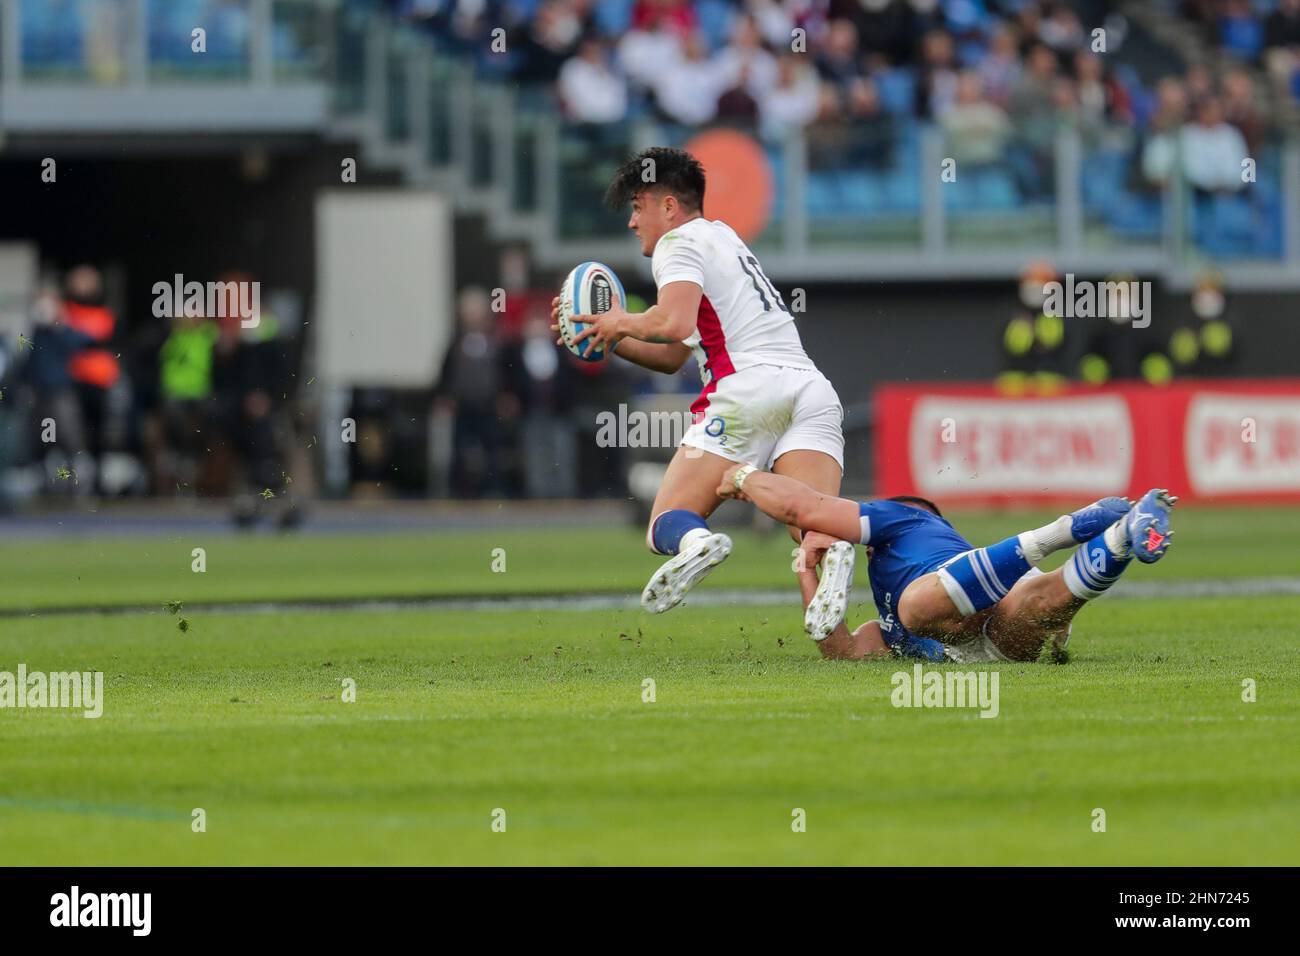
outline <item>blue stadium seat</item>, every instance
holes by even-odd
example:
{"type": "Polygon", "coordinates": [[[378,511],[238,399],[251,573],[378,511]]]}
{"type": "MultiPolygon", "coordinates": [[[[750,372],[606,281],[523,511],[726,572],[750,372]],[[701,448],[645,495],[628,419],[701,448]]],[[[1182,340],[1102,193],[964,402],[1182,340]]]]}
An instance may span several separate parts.
{"type": "Polygon", "coordinates": [[[842,209],[839,186],[833,173],[822,172],[810,173],[806,186],[807,192],[807,212],[810,217],[822,219],[835,218],[842,209]]]}
{"type": "Polygon", "coordinates": [[[881,207],[882,211],[918,213],[921,205],[921,196],[920,179],[915,167],[900,166],[884,176],[881,186],[883,195],[881,207]]]}
{"type": "Polygon", "coordinates": [[[55,0],[45,3],[23,3],[20,7],[20,38],[24,63],[37,66],[80,66],[85,59],[84,36],[85,24],[82,6],[77,0],[55,0]]]}
{"type": "Polygon", "coordinates": [[[1108,221],[1111,229],[1119,238],[1143,242],[1158,241],[1161,237],[1163,214],[1163,200],[1159,194],[1143,194],[1127,192],[1118,195],[1109,210],[1108,221]]]}
{"type": "Polygon", "coordinates": [[[1124,182],[1127,175],[1129,159],[1127,152],[1119,150],[1105,150],[1086,156],[1083,161],[1081,175],[1081,190],[1085,212],[1107,217],[1116,203],[1124,201],[1124,182]]]}
{"type": "Polygon", "coordinates": [[[731,33],[734,11],[733,5],[723,0],[698,0],[695,6],[696,14],[700,29],[708,42],[710,49],[716,50],[725,44],[731,33]]]}
{"type": "Polygon", "coordinates": [[[842,216],[853,217],[870,216],[879,212],[884,206],[884,194],[883,185],[875,174],[868,171],[852,170],[841,174],[841,194],[843,202],[842,216]]]}
{"type": "Polygon", "coordinates": [[[976,180],[977,200],[981,209],[1000,210],[1011,210],[1020,206],[1020,198],[1012,177],[1007,170],[999,166],[991,166],[980,169],[976,180]]]}
{"type": "MultiPolygon", "coordinates": [[[[509,7],[519,22],[530,22],[535,19],[536,14],[541,5],[541,0],[509,0],[509,7]]],[[[598,4],[594,16],[597,26],[601,26],[601,9],[607,6],[614,6],[618,4],[608,3],[598,4]]]]}
{"type": "Polygon", "coordinates": [[[611,37],[618,37],[627,32],[630,26],[634,0],[603,0],[594,6],[594,21],[601,33],[611,37]]]}
{"type": "Polygon", "coordinates": [[[887,113],[900,116],[911,116],[914,106],[915,82],[910,72],[899,69],[886,69],[873,74],[881,103],[887,113]]]}

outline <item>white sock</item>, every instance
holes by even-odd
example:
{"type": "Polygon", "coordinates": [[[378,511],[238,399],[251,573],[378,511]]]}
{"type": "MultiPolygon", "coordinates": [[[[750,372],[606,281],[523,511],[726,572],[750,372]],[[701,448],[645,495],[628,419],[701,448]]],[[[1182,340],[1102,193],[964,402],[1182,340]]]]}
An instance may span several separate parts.
{"type": "Polygon", "coordinates": [[[1054,521],[1040,528],[1018,534],[1018,540],[1026,560],[1032,565],[1037,565],[1052,553],[1075,544],[1071,531],[1072,515],[1063,515],[1054,521]]]}
{"type": "Polygon", "coordinates": [[[1130,557],[1131,549],[1125,524],[1126,518],[1121,518],[1108,527],[1103,536],[1107,549],[1118,559],[1130,557]]]}
{"type": "Polygon", "coordinates": [[[678,554],[683,554],[690,550],[693,544],[709,536],[712,532],[707,528],[694,528],[684,534],[679,542],[678,549],[678,554]]]}

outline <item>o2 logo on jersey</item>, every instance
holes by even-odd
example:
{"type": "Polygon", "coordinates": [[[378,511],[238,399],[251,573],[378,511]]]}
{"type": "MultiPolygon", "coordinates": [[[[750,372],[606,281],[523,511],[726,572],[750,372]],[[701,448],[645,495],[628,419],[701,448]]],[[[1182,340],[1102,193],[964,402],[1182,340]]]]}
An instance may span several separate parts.
{"type": "Polygon", "coordinates": [[[721,436],[725,430],[725,420],[716,416],[709,420],[704,429],[707,435],[715,438],[721,436]]]}

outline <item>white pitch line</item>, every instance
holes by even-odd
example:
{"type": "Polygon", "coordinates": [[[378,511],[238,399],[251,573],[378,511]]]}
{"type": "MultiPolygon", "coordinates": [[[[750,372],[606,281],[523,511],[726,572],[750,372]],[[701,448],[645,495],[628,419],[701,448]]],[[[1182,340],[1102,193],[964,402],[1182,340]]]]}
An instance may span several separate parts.
{"type": "MultiPolygon", "coordinates": [[[[272,614],[290,612],[344,611],[366,613],[389,613],[401,611],[637,611],[640,607],[638,595],[631,593],[595,594],[421,597],[376,599],[293,600],[278,602],[237,602],[185,604],[185,614],[272,614]]],[[[1221,597],[1300,596],[1300,577],[1263,577],[1203,581],[1187,580],[1167,582],[1131,581],[1118,584],[1100,600],[1118,600],[1221,597]]],[[[745,607],[795,604],[799,598],[797,590],[706,588],[691,594],[682,605],[703,608],[745,607]]],[[[0,611],[0,618],[85,614],[114,615],[164,612],[160,605],[0,611]]],[[[853,607],[870,603],[870,592],[862,588],[854,598],[853,607]]]]}

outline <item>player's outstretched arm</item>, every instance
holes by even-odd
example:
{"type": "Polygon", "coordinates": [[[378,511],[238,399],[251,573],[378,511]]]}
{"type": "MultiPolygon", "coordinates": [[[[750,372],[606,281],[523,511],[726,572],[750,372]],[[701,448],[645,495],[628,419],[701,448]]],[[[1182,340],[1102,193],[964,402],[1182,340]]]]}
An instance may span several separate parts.
{"type": "Polygon", "coordinates": [[[751,501],[762,511],[780,522],[808,531],[822,532],[839,539],[855,542],[861,537],[860,510],[857,502],[820,493],[808,485],[793,478],[756,470],[752,466],[740,464],[726,470],[717,491],[718,496],[751,501]]]}

